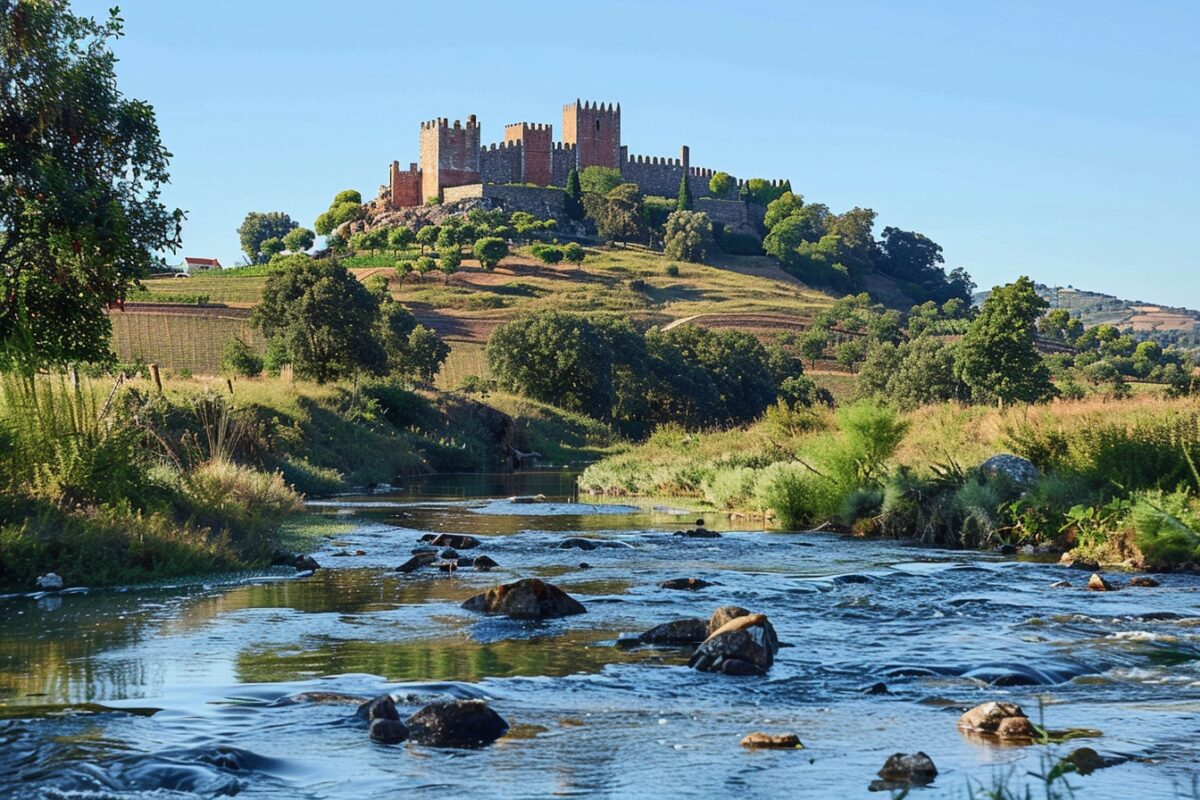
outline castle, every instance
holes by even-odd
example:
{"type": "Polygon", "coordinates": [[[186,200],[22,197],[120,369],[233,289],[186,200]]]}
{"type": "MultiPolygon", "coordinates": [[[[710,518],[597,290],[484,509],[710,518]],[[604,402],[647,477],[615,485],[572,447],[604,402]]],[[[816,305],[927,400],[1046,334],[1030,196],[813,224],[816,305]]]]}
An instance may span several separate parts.
{"type": "Polygon", "coordinates": [[[691,166],[688,146],[681,147],[679,158],[631,155],[621,141],[621,105],[576,101],[562,107],[562,141],[554,142],[552,124],[520,122],[505,126],[504,141],[482,146],[477,116],[469,115],[465,123],[439,118],[420,124],[419,163],[413,163],[403,172],[398,161],[392,162],[386,196],[392,209],[419,206],[434,198],[447,202],[474,196],[487,196],[487,186],[533,185],[539,187],[565,187],[570,171],[595,166],[618,169],[626,181],[638,184],[644,194],[675,197],[686,174],[691,193],[716,217],[744,218],[744,212],[718,205],[721,201],[737,203],[742,180],[733,179],[725,196],[715,197],[708,186],[715,171],[691,166]]]}

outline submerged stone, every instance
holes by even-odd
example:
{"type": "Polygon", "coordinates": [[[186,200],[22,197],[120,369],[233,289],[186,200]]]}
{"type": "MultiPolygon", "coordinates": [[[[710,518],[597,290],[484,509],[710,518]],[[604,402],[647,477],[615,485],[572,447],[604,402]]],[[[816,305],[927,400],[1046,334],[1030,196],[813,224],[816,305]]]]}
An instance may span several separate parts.
{"type": "Polygon", "coordinates": [[[443,533],[430,540],[430,545],[439,548],[468,549],[474,548],[479,546],[480,542],[476,537],[464,534],[443,533]]]}
{"type": "Polygon", "coordinates": [[[682,645],[702,643],[708,637],[708,622],[699,618],[683,618],[661,624],[650,629],[638,636],[640,642],[647,644],[682,645]]]}
{"type": "Polygon", "coordinates": [[[1016,704],[1000,702],[989,702],[977,706],[964,713],[958,720],[959,729],[968,732],[1005,739],[1031,740],[1035,734],[1034,727],[1022,709],[1016,704]]]}
{"type": "Polygon", "coordinates": [[[1131,578],[1129,582],[1131,586],[1147,588],[1153,588],[1161,585],[1159,581],[1149,576],[1136,576],[1131,578]]]}
{"type": "Polygon", "coordinates": [[[754,749],[802,749],[803,745],[797,735],[792,733],[774,734],[768,734],[764,732],[752,732],[744,737],[740,742],[741,746],[754,749]]]}
{"type": "Polygon", "coordinates": [[[938,771],[931,758],[922,751],[912,754],[896,753],[889,757],[878,773],[881,780],[872,782],[869,788],[873,791],[881,791],[906,788],[910,786],[926,786],[936,778],[938,771]]]}
{"type": "Polygon", "coordinates": [[[385,718],[376,718],[370,723],[369,734],[371,740],[383,744],[394,744],[404,742],[409,737],[409,730],[404,723],[395,719],[385,718]]]}
{"type": "Polygon", "coordinates": [[[541,619],[586,613],[585,607],[558,587],[537,579],[523,579],[515,582],[494,587],[465,601],[461,607],[465,609],[485,613],[503,614],[515,619],[541,619]]]}
{"type": "Polygon", "coordinates": [[[430,746],[467,748],[487,745],[504,735],[509,729],[508,723],[482,700],[435,701],[420,709],[407,720],[410,737],[416,743],[430,746]]]}
{"type": "Polygon", "coordinates": [[[407,573],[411,573],[421,568],[432,564],[437,560],[437,556],[436,552],[421,552],[413,556],[403,564],[396,568],[396,572],[407,573]]]}
{"type": "Polygon", "coordinates": [[[490,557],[486,555],[480,555],[475,558],[472,563],[474,569],[478,571],[487,571],[496,568],[500,565],[490,557]]]}
{"type": "Polygon", "coordinates": [[[659,588],[675,590],[686,590],[693,591],[714,586],[716,584],[692,577],[680,578],[664,581],[659,584],[659,588]]]}

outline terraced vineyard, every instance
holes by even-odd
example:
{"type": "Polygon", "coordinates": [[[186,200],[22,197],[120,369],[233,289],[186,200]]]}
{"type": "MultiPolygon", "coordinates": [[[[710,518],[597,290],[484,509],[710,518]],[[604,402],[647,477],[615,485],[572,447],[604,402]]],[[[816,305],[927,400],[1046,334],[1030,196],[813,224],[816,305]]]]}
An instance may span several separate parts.
{"type": "Polygon", "coordinates": [[[189,370],[196,374],[214,374],[219,373],[222,349],[231,338],[238,337],[260,352],[265,349],[265,342],[259,333],[249,325],[249,313],[235,309],[182,307],[178,310],[148,309],[143,311],[131,305],[129,311],[110,313],[113,332],[113,347],[122,362],[154,362],[169,370],[189,370]],[[200,313],[186,313],[185,309],[195,311],[200,313]]]}

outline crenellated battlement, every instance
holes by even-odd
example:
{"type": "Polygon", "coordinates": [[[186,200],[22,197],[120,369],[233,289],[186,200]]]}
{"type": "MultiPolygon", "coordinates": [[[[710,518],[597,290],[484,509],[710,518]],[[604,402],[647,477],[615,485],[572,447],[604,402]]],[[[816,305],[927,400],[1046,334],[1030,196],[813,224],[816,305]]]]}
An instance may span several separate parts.
{"type": "MultiPolygon", "coordinates": [[[[695,197],[735,202],[747,181],[732,176],[730,189],[715,199],[708,184],[718,170],[692,166],[689,147],[681,146],[679,157],[631,155],[621,141],[621,103],[577,99],[562,106],[562,139],[555,142],[553,124],[521,121],[505,125],[503,141],[481,143],[479,120],[472,114],[463,121],[440,117],[420,122],[420,163],[402,172],[397,161],[391,168],[392,201],[394,205],[419,204],[433,197],[441,197],[444,189],[481,183],[504,184],[530,183],[539,185],[565,186],[571,171],[594,166],[618,169],[626,181],[637,183],[646,194],[674,197],[685,178],[695,197]]],[[[787,181],[772,180],[769,185],[781,188],[787,181]]]]}

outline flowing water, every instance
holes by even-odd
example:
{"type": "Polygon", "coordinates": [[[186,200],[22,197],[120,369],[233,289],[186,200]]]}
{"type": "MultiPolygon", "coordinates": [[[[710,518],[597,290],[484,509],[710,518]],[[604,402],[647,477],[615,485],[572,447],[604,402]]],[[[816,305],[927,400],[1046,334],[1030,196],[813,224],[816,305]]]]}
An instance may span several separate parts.
{"type": "Polygon", "coordinates": [[[207,797],[365,798],[416,790],[437,797],[642,796],[879,797],[866,789],[889,753],[924,750],[941,770],[936,782],[910,796],[968,797],[969,787],[1002,778],[1019,787],[1054,757],[1082,744],[1129,761],[1070,781],[1077,797],[1195,797],[1200,760],[1200,578],[1165,575],[1160,588],[1094,593],[1082,589],[1088,575],[1049,564],[821,534],[771,534],[717,525],[721,539],[683,539],[670,534],[695,516],[569,503],[570,475],[430,480],[413,493],[329,501],[315,507],[340,526],[314,555],[325,568],[307,577],[285,571],[200,584],[0,597],[0,797],[207,797]],[[683,616],[706,616],[725,603],[767,613],[786,644],[767,677],[731,677],[689,671],[686,650],[616,647],[617,636],[683,616]],[[484,698],[514,727],[490,747],[468,751],[371,744],[353,702],[387,691],[410,712],[431,697],[484,698]],[[489,586],[529,575],[551,580],[585,603],[587,614],[544,623],[485,618],[459,608],[461,601],[489,586]],[[954,725],[962,709],[993,698],[1017,702],[1052,729],[1092,728],[1092,737],[1057,746],[1005,747],[967,738],[954,725]],[[394,572],[427,531],[473,533],[502,568],[489,573],[394,572]],[[749,751],[738,746],[743,735],[753,730],[799,733],[803,751],[749,751]],[[665,579],[693,576],[719,584],[696,592],[659,589],[665,579]],[[526,506],[488,498],[539,491],[555,502],[526,506]],[[610,544],[588,551],[555,547],[572,535],[610,544]],[[862,691],[881,681],[888,694],[862,691]],[[316,691],[352,696],[298,697],[316,691]],[[1076,588],[1049,588],[1063,578],[1076,588]]]}

